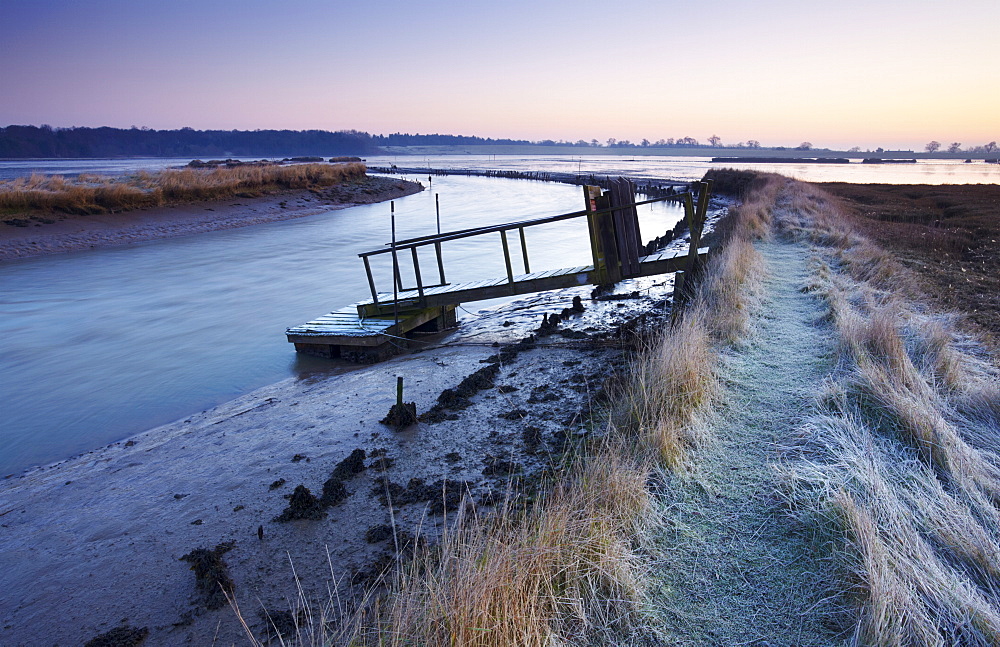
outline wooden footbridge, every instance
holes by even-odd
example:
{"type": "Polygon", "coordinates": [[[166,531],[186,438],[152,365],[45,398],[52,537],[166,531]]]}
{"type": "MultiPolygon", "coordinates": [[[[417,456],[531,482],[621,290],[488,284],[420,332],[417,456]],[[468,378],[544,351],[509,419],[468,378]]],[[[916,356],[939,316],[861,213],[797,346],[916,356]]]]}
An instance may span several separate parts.
{"type": "Polygon", "coordinates": [[[498,225],[473,228],[402,240],[381,249],[360,253],[368,278],[371,298],[286,330],[286,336],[298,352],[330,358],[338,357],[361,362],[381,361],[404,348],[407,336],[417,332],[436,332],[455,326],[457,304],[583,285],[611,285],[623,279],[679,272],[674,291],[679,294],[684,273],[690,274],[709,251],[699,247],[711,190],[711,181],[694,183],[687,192],[636,202],[634,184],[620,177],[606,191],[596,186],[584,186],[585,210],[498,225]],[[591,265],[535,272],[531,271],[524,229],[572,219],[587,219],[593,260],[591,265]],[[441,246],[449,241],[499,233],[507,276],[462,283],[447,282],[441,246]],[[682,202],[691,239],[688,251],[644,254],[639,232],[637,206],[666,201],[682,202]],[[394,280],[392,292],[377,291],[370,258],[385,254],[391,254],[394,280]],[[436,263],[434,282],[426,284],[418,258],[418,249],[433,247],[436,263]],[[405,287],[401,278],[400,261],[409,255],[415,286],[405,287]],[[511,234],[516,235],[523,272],[514,274],[511,234]]]}

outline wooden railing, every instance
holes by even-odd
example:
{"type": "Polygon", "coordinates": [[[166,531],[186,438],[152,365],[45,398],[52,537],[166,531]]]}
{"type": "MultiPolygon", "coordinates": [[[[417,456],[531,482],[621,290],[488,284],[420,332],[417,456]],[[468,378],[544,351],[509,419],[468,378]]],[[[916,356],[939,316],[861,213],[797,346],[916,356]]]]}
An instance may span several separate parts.
{"type": "MultiPolygon", "coordinates": [[[[591,236],[594,265],[603,283],[613,283],[632,274],[632,265],[637,263],[639,245],[637,226],[626,224],[631,220],[625,215],[630,209],[633,214],[636,207],[661,202],[674,201],[683,203],[689,223],[703,222],[710,188],[706,183],[698,183],[699,208],[695,211],[693,191],[639,201],[624,201],[622,191],[608,191],[602,194],[597,187],[584,187],[587,200],[587,209],[546,217],[521,220],[509,223],[465,229],[396,241],[385,248],[360,253],[359,257],[363,260],[373,301],[378,306],[379,298],[370,261],[372,257],[387,254],[392,256],[394,287],[400,291],[416,290],[422,299],[425,289],[447,285],[441,244],[454,240],[499,233],[508,283],[514,283],[514,272],[508,232],[518,231],[521,259],[525,275],[531,271],[525,232],[526,228],[586,217],[591,236]],[[437,265],[438,283],[424,284],[417,249],[433,245],[437,265]],[[404,288],[401,276],[399,255],[410,250],[415,287],[404,288]]],[[[701,226],[695,225],[699,235],[701,226]]]]}

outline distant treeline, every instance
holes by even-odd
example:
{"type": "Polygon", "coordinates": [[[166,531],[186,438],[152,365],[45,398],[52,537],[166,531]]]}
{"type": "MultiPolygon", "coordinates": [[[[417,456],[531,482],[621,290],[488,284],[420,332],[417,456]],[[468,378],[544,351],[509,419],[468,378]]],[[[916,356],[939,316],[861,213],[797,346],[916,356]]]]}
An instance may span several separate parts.
{"type": "Polygon", "coordinates": [[[117,157],[263,157],[363,155],[377,153],[377,146],[370,134],[353,130],[332,132],[319,130],[262,130],[248,131],[198,130],[183,128],[178,130],[124,129],[106,127],[94,128],[79,127],[61,128],[10,125],[0,129],[0,158],[94,158],[117,157]]]}
{"type": "Polygon", "coordinates": [[[482,138],[477,136],[463,136],[457,135],[393,133],[389,135],[378,135],[371,137],[377,146],[421,146],[444,145],[524,145],[538,143],[525,140],[482,138]]]}

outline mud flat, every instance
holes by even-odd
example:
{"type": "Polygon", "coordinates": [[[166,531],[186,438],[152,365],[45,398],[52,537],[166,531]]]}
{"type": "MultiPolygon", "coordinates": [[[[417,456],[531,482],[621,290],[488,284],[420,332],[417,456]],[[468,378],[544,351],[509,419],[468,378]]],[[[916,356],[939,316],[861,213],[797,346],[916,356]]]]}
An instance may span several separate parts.
{"type": "Polygon", "coordinates": [[[104,214],[84,215],[56,214],[44,217],[38,216],[0,223],[0,261],[95,248],[110,247],[163,238],[241,227],[314,215],[332,210],[394,199],[422,191],[423,185],[399,179],[369,176],[362,180],[320,189],[290,191],[253,198],[234,198],[160,207],[146,210],[104,214]]]}
{"type": "Polygon", "coordinates": [[[662,303],[670,288],[664,277],[620,283],[615,293],[592,301],[589,287],[546,293],[483,312],[446,340],[428,339],[427,349],[337,376],[285,380],[218,407],[70,459],[0,481],[0,645],[81,644],[100,635],[146,636],[144,645],[239,644],[249,641],[236,614],[217,594],[220,589],[232,593],[251,632],[260,640],[290,626],[300,591],[313,605],[330,605],[333,590],[342,603],[396,560],[418,536],[431,543],[462,501],[483,513],[508,496],[530,505],[532,488],[569,444],[599,432],[586,424],[591,403],[600,402],[605,384],[623,365],[629,329],[666,314],[662,303]],[[380,423],[395,400],[396,376],[404,376],[404,400],[415,403],[423,421],[399,431],[380,423]],[[537,331],[544,314],[566,314],[562,322],[537,331]]]}

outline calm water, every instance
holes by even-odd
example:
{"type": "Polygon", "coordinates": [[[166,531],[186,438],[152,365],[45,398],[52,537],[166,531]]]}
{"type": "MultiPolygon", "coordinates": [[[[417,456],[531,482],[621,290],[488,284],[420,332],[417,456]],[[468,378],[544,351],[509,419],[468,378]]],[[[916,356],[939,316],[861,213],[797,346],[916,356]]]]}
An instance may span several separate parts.
{"type": "MultiPolygon", "coordinates": [[[[273,224],[196,235],[119,248],[82,252],[0,264],[0,393],[3,399],[0,433],[0,474],[59,460],[201,410],[280,379],[329,368],[331,362],[299,357],[285,340],[284,329],[364,298],[369,292],[358,252],[377,248],[389,240],[389,203],[383,203],[273,224]]],[[[583,207],[581,188],[536,182],[474,178],[435,178],[432,190],[396,201],[398,235],[402,238],[435,232],[434,192],[440,194],[443,230],[575,211],[583,207]]],[[[590,250],[585,226],[579,219],[529,231],[528,244],[533,270],[587,264],[590,250]]],[[[504,275],[498,235],[444,245],[449,280],[456,281],[504,275]]],[[[681,215],[675,207],[640,208],[641,224],[648,238],[665,232],[681,215]]],[[[380,287],[391,290],[389,258],[376,267],[380,287]]],[[[421,260],[425,277],[435,268],[432,256],[421,260]]]]}
{"type": "MultiPolygon", "coordinates": [[[[315,371],[330,370],[330,363],[299,357],[284,339],[284,329],[365,297],[369,291],[357,252],[377,248],[389,239],[389,204],[379,204],[342,210],[302,219],[105,250],[97,250],[0,264],[0,399],[0,475],[59,460],[196,412],[275,381],[315,371]]],[[[441,194],[443,230],[579,210],[582,204],[580,188],[539,182],[435,176],[431,190],[396,201],[399,237],[434,233],[434,193],[441,194]]],[[[562,171],[687,180],[701,178],[711,164],[702,158],[440,156],[369,158],[370,164],[562,171]]],[[[914,165],[753,165],[808,180],[901,183],[998,183],[1000,165],[922,162],[914,165]]],[[[588,263],[586,231],[572,221],[530,233],[528,242],[533,270],[588,263]]],[[[181,165],[188,159],[0,161],[0,179],[32,173],[116,173],[181,165]]],[[[498,235],[445,246],[449,281],[504,275],[498,235]]],[[[661,234],[680,217],[670,206],[640,210],[644,235],[661,234]]],[[[376,268],[382,286],[390,289],[388,264],[376,268]]],[[[422,259],[425,275],[434,267],[432,258],[422,259]]]]}
{"type": "Polygon", "coordinates": [[[463,168],[528,171],[540,169],[568,173],[590,173],[613,176],[622,175],[641,178],[668,178],[688,181],[702,178],[708,169],[718,166],[732,167],[778,173],[804,181],[823,182],[910,184],[1000,184],[1000,165],[980,162],[967,164],[962,161],[948,160],[920,160],[915,164],[889,164],[877,165],[857,163],[845,164],[712,164],[709,158],[687,157],[625,156],[502,156],[448,155],[427,157],[413,156],[380,156],[366,158],[370,166],[387,166],[393,164],[406,167],[463,168]]]}

